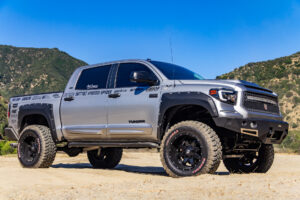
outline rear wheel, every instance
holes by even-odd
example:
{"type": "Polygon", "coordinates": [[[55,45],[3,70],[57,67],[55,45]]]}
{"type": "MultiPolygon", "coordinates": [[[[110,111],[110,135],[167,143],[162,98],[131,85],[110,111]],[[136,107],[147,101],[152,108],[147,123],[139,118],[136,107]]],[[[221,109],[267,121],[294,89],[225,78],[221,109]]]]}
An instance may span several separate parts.
{"type": "Polygon", "coordinates": [[[228,170],[229,172],[234,173],[250,173],[254,172],[259,173],[266,173],[271,167],[273,163],[274,157],[274,152],[273,145],[269,144],[262,144],[258,152],[249,152],[244,154],[243,157],[239,158],[228,158],[223,160],[225,166],[228,170]]]}
{"type": "Polygon", "coordinates": [[[195,121],[184,121],[175,125],[168,130],[163,139],[161,146],[161,161],[165,170],[170,176],[175,177],[191,176],[206,173],[214,173],[218,167],[222,156],[221,145],[219,138],[215,132],[207,125],[203,123],[195,121]]]}
{"type": "Polygon", "coordinates": [[[22,132],[20,138],[18,142],[18,158],[22,166],[28,168],[47,168],[51,166],[55,158],[56,152],[56,146],[54,142],[49,128],[45,126],[39,125],[30,125],[25,128],[22,132]]]}
{"type": "Polygon", "coordinates": [[[122,157],[122,148],[101,148],[97,150],[88,151],[87,154],[89,160],[91,164],[94,168],[100,168],[105,169],[113,168],[118,165],[122,157]]]}

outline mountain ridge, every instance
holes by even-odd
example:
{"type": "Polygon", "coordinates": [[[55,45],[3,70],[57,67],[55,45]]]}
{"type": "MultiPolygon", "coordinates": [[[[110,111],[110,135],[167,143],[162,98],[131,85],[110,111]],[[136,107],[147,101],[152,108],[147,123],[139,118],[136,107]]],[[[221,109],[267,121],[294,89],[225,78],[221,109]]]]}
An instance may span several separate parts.
{"type": "Polygon", "coordinates": [[[57,48],[43,48],[21,47],[16,47],[9,45],[0,45],[0,132],[3,133],[3,129],[7,123],[6,111],[9,97],[17,95],[24,95],[34,93],[48,92],[59,91],[57,90],[63,91],[70,76],[77,67],[88,64],[83,61],[79,60],[62,51],[57,48]]]}
{"type": "Polygon", "coordinates": [[[0,94],[6,98],[10,96],[27,94],[31,93],[46,92],[61,90],[63,90],[66,83],[73,70],[80,66],[87,65],[84,61],[79,60],[62,51],[57,48],[42,48],[20,47],[16,47],[8,45],[0,45],[0,94]]]}
{"type": "Polygon", "coordinates": [[[271,60],[256,62],[252,62],[240,67],[236,68],[232,71],[216,77],[216,79],[238,79],[256,83],[263,87],[270,89],[278,94],[279,99],[279,103],[284,120],[288,121],[290,125],[290,128],[295,129],[300,128],[300,64],[300,52],[297,52],[289,56],[285,56],[271,60]]]}

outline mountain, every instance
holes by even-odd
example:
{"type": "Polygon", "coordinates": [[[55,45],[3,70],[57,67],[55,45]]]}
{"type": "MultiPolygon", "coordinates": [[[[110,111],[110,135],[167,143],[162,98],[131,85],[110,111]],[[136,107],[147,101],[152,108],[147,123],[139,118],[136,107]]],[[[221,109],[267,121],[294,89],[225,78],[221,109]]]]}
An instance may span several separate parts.
{"type": "Polygon", "coordinates": [[[70,76],[75,69],[80,66],[87,65],[87,63],[77,59],[56,48],[51,49],[47,48],[28,48],[16,47],[5,45],[0,45],[0,132],[2,132],[4,127],[7,122],[6,116],[7,104],[9,97],[16,95],[21,95],[35,93],[59,91],[63,91],[70,76]]]}
{"type": "Polygon", "coordinates": [[[15,95],[55,91],[62,91],[64,88],[69,77],[76,67],[86,65],[86,63],[72,57],[66,53],[61,51],[56,48],[51,49],[45,48],[23,48],[4,45],[0,45],[0,94],[6,98],[15,95]]]}
{"type": "Polygon", "coordinates": [[[287,56],[271,60],[260,62],[253,63],[249,63],[245,65],[235,69],[233,71],[216,77],[218,79],[237,79],[244,80],[256,83],[264,87],[272,90],[278,94],[279,98],[279,102],[284,119],[289,122],[290,128],[295,129],[300,129],[300,52],[287,56]]]}

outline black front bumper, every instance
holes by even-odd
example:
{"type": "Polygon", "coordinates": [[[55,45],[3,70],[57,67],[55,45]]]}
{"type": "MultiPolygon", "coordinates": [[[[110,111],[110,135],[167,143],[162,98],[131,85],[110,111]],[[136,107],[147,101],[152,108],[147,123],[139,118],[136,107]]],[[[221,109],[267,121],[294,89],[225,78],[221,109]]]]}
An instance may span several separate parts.
{"type": "Polygon", "coordinates": [[[18,133],[17,135],[13,128],[9,127],[8,127],[6,128],[5,128],[4,132],[4,136],[10,141],[17,141],[18,139],[18,133]]]}
{"type": "Polygon", "coordinates": [[[238,133],[247,135],[255,137],[262,141],[263,143],[270,144],[280,144],[287,135],[288,133],[288,123],[283,121],[278,120],[266,119],[248,119],[228,118],[214,118],[214,119],[216,126],[224,128],[238,133]]]}

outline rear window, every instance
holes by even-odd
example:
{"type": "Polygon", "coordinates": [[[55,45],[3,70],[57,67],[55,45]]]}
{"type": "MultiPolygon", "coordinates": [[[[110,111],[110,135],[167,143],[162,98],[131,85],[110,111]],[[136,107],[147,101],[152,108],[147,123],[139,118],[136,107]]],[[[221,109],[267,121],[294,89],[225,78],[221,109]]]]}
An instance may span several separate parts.
{"type": "Polygon", "coordinates": [[[106,88],[106,85],[111,65],[106,65],[108,66],[104,66],[86,69],[82,71],[78,81],[76,85],[76,90],[84,90],[97,89],[101,89],[106,88]]]}

